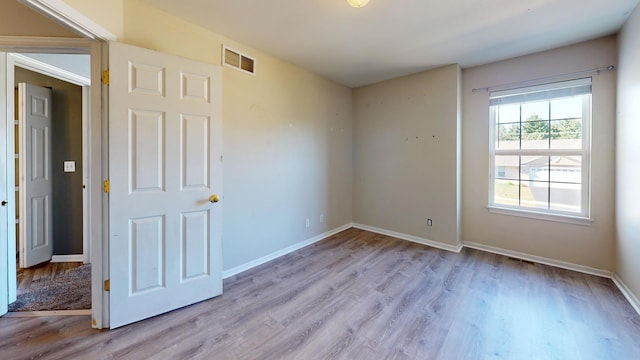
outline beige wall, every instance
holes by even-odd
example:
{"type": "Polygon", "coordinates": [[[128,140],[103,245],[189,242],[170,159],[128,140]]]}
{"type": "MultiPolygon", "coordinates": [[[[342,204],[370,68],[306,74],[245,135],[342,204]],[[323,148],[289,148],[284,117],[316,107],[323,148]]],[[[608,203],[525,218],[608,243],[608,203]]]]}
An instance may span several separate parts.
{"type": "Polygon", "coordinates": [[[640,38],[640,6],[633,13],[620,34],[619,41],[620,56],[618,74],[618,97],[617,140],[616,182],[617,268],[616,272],[636,296],[640,299],[640,167],[640,147],[638,138],[640,134],[640,38]]]}
{"type": "Polygon", "coordinates": [[[460,69],[456,64],[359,88],[354,90],[354,145],[353,149],[354,165],[354,222],[393,231],[454,246],[459,244],[457,180],[459,176],[457,162],[459,142],[459,93],[460,69]],[[429,218],[433,219],[433,227],[427,227],[425,221],[429,218]]]}
{"type": "MultiPolygon", "coordinates": [[[[242,265],[350,222],[352,218],[352,171],[351,90],[261,52],[181,20],[136,0],[103,1],[66,0],[64,1],[92,20],[118,36],[119,41],[213,64],[221,64],[221,47],[224,43],[255,58],[257,73],[254,77],[225,67],[223,72],[224,185],[224,270],[242,265]],[[305,227],[306,218],[310,218],[310,228],[305,227]],[[324,221],[320,224],[320,215],[324,215],[324,221]]],[[[70,36],[59,29],[46,28],[42,34],[21,32],[20,35],[35,35],[70,36]]],[[[28,16],[40,16],[27,11],[28,16]]]]}
{"type": "Polygon", "coordinates": [[[616,38],[612,36],[571,46],[463,70],[463,122],[462,129],[463,143],[462,240],[466,241],[609,271],[615,268],[614,216],[615,108],[616,72],[606,72],[593,76],[592,119],[592,137],[591,216],[594,220],[591,226],[576,225],[489,213],[486,208],[488,204],[489,152],[489,129],[488,92],[482,91],[473,93],[471,89],[557,75],[617,64],[616,38]]]}
{"type": "Polygon", "coordinates": [[[275,58],[178,19],[135,0],[124,2],[124,42],[210,63],[220,64],[222,42],[256,59],[256,76],[251,76],[227,67],[223,69],[224,203],[224,270],[236,267],[350,222],[352,217],[351,189],[352,179],[351,147],[352,143],[351,118],[351,90],[275,58]],[[310,229],[305,227],[307,217],[311,223],[310,229]],[[324,223],[318,222],[322,213],[325,218],[324,223]]]}
{"type": "Polygon", "coordinates": [[[221,45],[224,39],[222,36],[177,18],[167,13],[145,4],[139,0],[127,0],[124,4],[124,13],[123,17],[124,29],[122,41],[129,44],[152,49],[189,58],[208,63],[221,64],[221,45]]]}
{"type": "Polygon", "coordinates": [[[35,12],[29,8],[15,0],[0,0],[0,36],[35,36],[58,37],[79,37],[79,35],[51,20],[35,12]]]}
{"type": "Polygon", "coordinates": [[[615,73],[607,73],[594,77],[592,187],[592,226],[582,226],[496,215],[486,212],[488,181],[488,93],[471,93],[472,88],[518,81],[616,64],[616,39],[611,37],[465,70],[461,75],[458,66],[450,66],[357,89],[352,91],[258,51],[178,19],[136,0],[102,2],[69,0],[70,4],[129,43],[220,65],[221,44],[225,43],[257,59],[257,76],[251,77],[225,67],[223,84],[225,172],[225,269],[240,265],[353,220],[357,222],[448,244],[458,244],[461,233],[464,240],[612,271],[615,266],[613,199],[615,88],[615,73]],[[461,89],[463,123],[458,125],[461,89]],[[434,227],[426,228],[425,219],[434,218],[434,227]],[[304,228],[305,218],[311,218],[311,229],[304,228]],[[327,222],[319,224],[319,214],[325,214],[327,222]],[[462,196],[456,190],[462,178],[462,196]],[[354,133],[351,128],[352,106],[354,133]]]}
{"type": "Polygon", "coordinates": [[[90,19],[115,35],[120,39],[123,32],[123,8],[124,0],[65,0],[63,1],[90,19]]]}

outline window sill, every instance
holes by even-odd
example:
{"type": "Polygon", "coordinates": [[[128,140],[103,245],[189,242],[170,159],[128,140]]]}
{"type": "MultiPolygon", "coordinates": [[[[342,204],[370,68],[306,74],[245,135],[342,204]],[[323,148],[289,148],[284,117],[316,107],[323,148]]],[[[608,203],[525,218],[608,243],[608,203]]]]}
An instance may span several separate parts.
{"type": "Polygon", "coordinates": [[[593,219],[579,216],[574,216],[561,214],[545,213],[533,211],[509,208],[491,205],[487,207],[489,212],[497,214],[505,215],[522,217],[541,220],[565,223],[579,225],[590,226],[594,221],[593,219]]]}

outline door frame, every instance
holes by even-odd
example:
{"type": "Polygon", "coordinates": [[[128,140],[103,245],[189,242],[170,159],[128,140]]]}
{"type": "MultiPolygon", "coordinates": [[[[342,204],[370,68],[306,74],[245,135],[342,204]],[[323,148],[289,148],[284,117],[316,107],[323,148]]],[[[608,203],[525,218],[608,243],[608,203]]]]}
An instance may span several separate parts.
{"type": "Polygon", "coordinates": [[[86,189],[89,211],[88,226],[90,230],[88,240],[91,245],[92,283],[92,328],[109,328],[109,297],[103,286],[109,275],[108,263],[108,225],[108,206],[108,195],[102,191],[102,182],[108,178],[108,89],[102,82],[102,69],[108,67],[108,49],[104,42],[117,40],[117,36],[81,13],[61,0],[17,0],[43,15],[82,35],[85,39],[67,39],[24,37],[0,37],[0,51],[3,46],[14,47],[7,52],[24,52],[26,45],[26,50],[45,52],[61,49],[68,53],[73,50],[91,54],[91,80],[94,85],[91,94],[90,108],[91,120],[88,126],[88,178],[87,185],[93,185],[86,189]]]}
{"type": "MultiPolygon", "coordinates": [[[[83,251],[80,258],[75,254],[52,256],[52,262],[75,261],[81,261],[84,263],[90,263],[90,244],[87,233],[89,224],[87,220],[88,214],[88,207],[87,188],[90,184],[88,177],[88,168],[87,157],[88,153],[87,128],[89,124],[90,108],[90,90],[91,80],[87,78],[64,70],[18,53],[7,53],[7,70],[6,74],[7,90],[9,85],[15,83],[14,76],[15,67],[19,67],[25,69],[53,78],[82,87],[82,107],[81,111],[82,115],[82,179],[84,188],[82,194],[83,232],[83,251]]],[[[11,94],[7,94],[7,113],[10,114],[15,111],[13,103],[8,101],[11,94]]],[[[12,268],[9,268],[9,276],[11,276],[12,268]]],[[[7,135],[11,137],[13,133],[7,135]]]]}
{"type": "MultiPolygon", "coordinates": [[[[91,90],[89,107],[90,119],[86,127],[87,155],[87,187],[85,191],[88,209],[87,226],[88,232],[87,240],[91,251],[89,255],[92,266],[91,292],[92,296],[92,326],[96,328],[108,327],[108,293],[103,290],[103,282],[108,276],[108,263],[104,257],[108,256],[103,239],[109,239],[106,235],[107,227],[102,225],[108,223],[107,196],[102,191],[102,182],[108,174],[106,133],[107,119],[102,103],[104,90],[101,84],[102,70],[102,47],[101,42],[75,38],[12,37],[0,36],[0,51],[8,52],[71,53],[87,54],[91,55],[91,80],[94,85],[91,90]]],[[[4,170],[7,170],[7,194],[15,193],[14,176],[14,167],[7,165],[14,162],[14,138],[7,138],[7,158],[11,158],[4,170]]],[[[15,238],[15,226],[7,226],[7,236],[0,236],[0,246],[3,250],[0,254],[15,254],[15,240],[7,241],[15,238]]],[[[13,134],[14,124],[13,114],[9,114],[9,105],[4,111],[0,111],[0,126],[4,126],[7,133],[13,134]]],[[[5,93],[10,86],[10,93],[13,97],[13,83],[8,84],[5,71],[0,74],[0,85],[5,93]]],[[[16,292],[16,278],[7,277],[9,303],[16,292]]],[[[11,201],[7,210],[7,224],[15,223],[15,204],[11,201]]],[[[15,256],[7,256],[9,259],[0,259],[2,263],[15,268],[15,256]]],[[[3,101],[9,96],[5,94],[3,101]]],[[[0,272],[4,276],[6,271],[0,272]]]]}

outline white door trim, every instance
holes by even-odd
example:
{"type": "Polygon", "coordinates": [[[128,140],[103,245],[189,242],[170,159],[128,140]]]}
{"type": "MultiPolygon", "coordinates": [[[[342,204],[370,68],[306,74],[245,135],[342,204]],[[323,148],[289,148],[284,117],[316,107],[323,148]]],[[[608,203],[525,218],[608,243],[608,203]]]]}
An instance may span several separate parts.
{"type": "Polygon", "coordinates": [[[88,54],[90,46],[93,42],[90,40],[79,38],[64,38],[42,37],[20,36],[0,36],[0,48],[5,52],[28,52],[51,53],[80,54],[88,54]]]}
{"type": "MultiPolygon", "coordinates": [[[[100,41],[92,41],[85,39],[61,39],[41,37],[36,38],[24,37],[0,37],[0,51],[3,45],[13,46],[12,50],[7,49],[3,51],[17,51],[26,45],[26,51],[53,52],[77,52],[91,54],[91,78],[94,84],[90,104],[91,120],[87,127],[88,150],[89,161],[87,185],[99,183],[108,178],[108,144],[107,140],[108,130],[108,97],[106,85],[101,84],[102,69],[108,66],[108,47],[103,45],[105,41],[118,39],[115,35],[89,19],[61,0],[20,0],[24,3],[36,9],[47,17],[57,20],[63,25],[82,33],[88,38],[100,41]]],[[[103,223],[108,225],[108,197],[99,185],[85,189],[89,203],[89,222],[91,249],[92,277],[92,327],[97,328],[109,328],[109,297],[107,292],[103,290],[103,283],[108,277],[108,226],[103,226],[103,223]]],[[[3,123],[0,117],[0,125],[3,123]]]]}
{"type": "MultiPolygon", "coordinates": [[[[108,327],[108,293],[104,292],[102,284],[108,273],[108,262],[103,260],[103,256],[109,255],[103,249],[103,224],[104,220],[103,215],[107,205],[106,197],[103,193],[101,184],[106,175],[106,169],[103,169],[103,145],[103,127],[106,128],[106,117],[103,125],[102,100],[103,86],[94,86],[91,92],[89,110],[90,120],[85,128],[87,132],[87,164],[87,187],[85,191],[89,215],[87,221],[88,236],[86,238],[90,243],[90,257],[92,265],[92,326],[96,328],[108,327]]],[[[94,84],[100,84],[102,72],[102,43],[81,39],[18,37],[0,37],[0,51],[15,52],[85,53],[91,55],[91,79],[94,84]]],[[[13,116],[7,116],[7,111],[1,111],[0,116],[0,125],[14,127],[13,116]]],[[[10,236],[0,236],[0,246],[8,249],[11,245],[10,236]]],[[[7,86],[6,72],[1,72],[0,77],[0,85],[6,90],[7,86]]],[[[15,192],[14,178],[9,178],[7,182],[9,186],[8,193],[15,192]]],[[[13,149],[13,138],[7,140],[7,149],[13,149]]],[[[15,227],[8,226],[8,231],[15,238],[15,227]]],[[[8,284],[9,289],[15,289],[15,276],[12,284],[8,284]]],[[[14,172],[12,166],[6,166],[11,172],[6,175],[11,176],[14,172]]],[[[9,209],[13,209],[13,217],[15,220],[15,203],[9,209]]],[[[13,97],[13,80],[11,80],[11,89],[10,93],[13,97]]],[[[15,257],[9,256],[9,262],[15,262],[15,257]]],[[[13,150],[8,156],[13,162],[13,150]]],[[[8,212],[10,220],[12,211],[8,212]]],[[[7,277],[10,283],[12,277],[7,277]]],[[[13,246],[15,255],[15,241],[13,246]]]]}
{"type": "Polygon", "coordinates": [[[80,86],[87,86],[91,85],[91,79],[70,72],[45,63],[27,56],[17,53],[8,53],[8,67],[12,63],[13,65],[54,78],[80,86]]]}
{"type": "Polygon", "coordinates": [[[90,133],[88,129],[91,122],[91,99],[90,86],[86,85],[82,87],[82,168],[83,194],[82,198],[83,228],[82,234],[83,240],[83,250],[82,259],[83,263],[91,263],[91,245],[89,228],[90,224],[90,205],[89,198],[91,181],[90,183],[89,169],[90,165],[89,160],[89,139],[90,133]]]}
{"type": "MultiPolygon", "coordinates": [[[[9,228],[14,228],[15,233],[15,216],[11,218],[10,213],[11,203],[15,201],[15,195],[13,199],[9,199],[9,195],[16,193],[10,191],[8,184],[7,163],[9,159],[9,145],[5,142],[5,146],[0,146],[0,185],[4,180],[4,185],[0,189],[0,201],[11,201],[4,206],[0,207],[0,213],[4,213],[0,220],[0,291],[3,295],[0,296],[0,316],[4,315],[8,310],[8,305],[11,301],[11,295],[8,290],[12,288],[8,283],[9,278],[8,271],[10,266],[9,259],[13,258],[13,268],[15,268],[15,252],[12,257],[8,255],[8,240],[6,245],[2,243],[3,235],[9,232],[9,228]]],[[[6,111],[0,111],[0,139],[6,139],[9,125],[6,121],[2,121],[6,116],[6,111]]],[[[6,76],[6,53],[0,51],[0,80],[6,76]]],[[[0,109],[6,109],[6,87],[0,81],[0,109]]],[[[4,238],[8,239],[8,235],[4,238]]],[[[15,247],[15,239],[13,243],[15,247]]]]}
{"type": "Polygon", "coordinates": [[[57,21],[88,38],[96,40],[109,41],[113,41],[117,39],[115,35],[100,25],[96,23],[78,11],[61,0],[19,0],[20,2],[41,13],[57,21]]]}

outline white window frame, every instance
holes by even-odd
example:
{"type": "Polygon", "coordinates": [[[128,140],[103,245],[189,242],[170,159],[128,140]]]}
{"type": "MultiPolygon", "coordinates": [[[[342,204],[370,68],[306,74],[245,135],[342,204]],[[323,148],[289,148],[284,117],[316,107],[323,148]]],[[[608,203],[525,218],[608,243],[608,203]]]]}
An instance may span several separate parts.
{"type": "MultiPolygon", "coordinates": [[[[488,210],[493,213],[582,225],[590,225],[593,221],[590,217],[590,206],[591,188],[590,184],[591,164],[590,155],[591,151],[592,91],[590,91],[583,102],[582,137],[582,150],[548,149],[496,149],[495,135],[496,123],[496,108],[491,104],[489,108],[490,114],[489,141],[490,154],[488,210]],[[581,203],[581,213],[568,212],[556,210],[522,207],[494,203],[496,174],[495,159],[496,155],[514,155],[519,156],[554,155],[562,156],[573,155],[582,156],[581,203]]],[[[582,86],[592,86],[592,78],[588,78],[571,80],[513,89],[491,92],[490,97],[492,99],[523,94],[542,93],[548,90],[552,90],[582,86]]],[[[554,95],[546,99],[559,98],[554,95]]]]}

